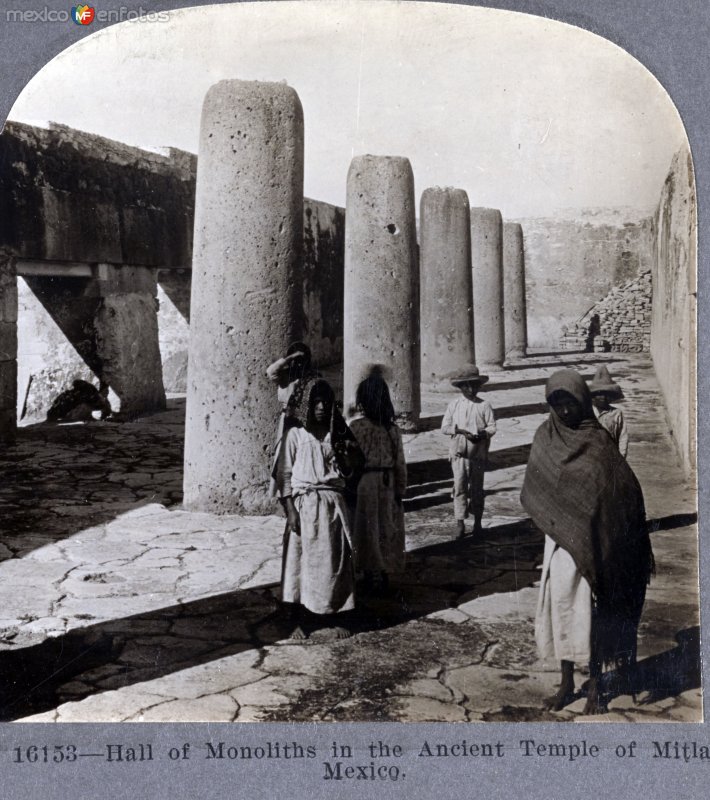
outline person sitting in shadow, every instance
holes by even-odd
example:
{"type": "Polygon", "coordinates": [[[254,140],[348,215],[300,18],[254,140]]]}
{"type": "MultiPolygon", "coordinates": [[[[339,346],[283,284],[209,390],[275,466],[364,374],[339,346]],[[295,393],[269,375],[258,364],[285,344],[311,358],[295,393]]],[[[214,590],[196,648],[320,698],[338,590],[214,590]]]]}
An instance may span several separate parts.
{"type": "Polygon", "coordinates": [[[111,415],[112,411],[108,398],[108,385],[102,382],[98,390],[93,384],[81,379],[74,379],[71,389],[66,389],[57,396],[48,410],[46,418],[47,422],[80,422],[91,421],[95,419],[94,412],[99,412],[100,419],[105,420],[111,415]]]}

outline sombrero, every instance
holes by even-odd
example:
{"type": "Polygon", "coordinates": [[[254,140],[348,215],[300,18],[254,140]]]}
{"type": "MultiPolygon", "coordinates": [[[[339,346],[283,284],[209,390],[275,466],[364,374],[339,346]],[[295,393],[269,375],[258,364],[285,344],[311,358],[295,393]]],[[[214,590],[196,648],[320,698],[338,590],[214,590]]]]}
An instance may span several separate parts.
{"type": "Polygon", "coordinates": [[[478,367],[472,364],[465,364],[462,368],[451,373],[447,376],[452,385],[457,387],[464,384],[476,384],[481,385],[489,380],[489,376],[480,374],[478,367]]]}
{"type": "Polygon", "coordinates": [[[593,379],[588,383],[591,394],[602,393],[611,395],[620,400],[624,395],[619,385],[613,382],[606,366],[602,366],[597,369],[593,379]]]}

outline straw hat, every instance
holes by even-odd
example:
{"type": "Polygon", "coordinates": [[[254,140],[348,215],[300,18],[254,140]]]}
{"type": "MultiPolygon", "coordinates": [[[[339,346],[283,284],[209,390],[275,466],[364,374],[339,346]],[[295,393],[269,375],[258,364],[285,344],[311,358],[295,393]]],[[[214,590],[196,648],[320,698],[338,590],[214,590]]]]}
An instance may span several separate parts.
{"type": "Polygon", "coordinates": [[[480,386],[489,380],[489,376],[480,374],[478,367],[472,364],[465,364],[462,368],[451,373],[447,376],[453,386],[457,387],[466,384],[475,384],[480,386]]]}
{"type": "Polygon", "coordinates": [[[597,370],[593,378],[589,383],[589,389],[592,394],[601,393],[610,395],[617,399],[622,399],[624,395],[619,385],[613,382],[606,366],[600,366],[597,370]]]}

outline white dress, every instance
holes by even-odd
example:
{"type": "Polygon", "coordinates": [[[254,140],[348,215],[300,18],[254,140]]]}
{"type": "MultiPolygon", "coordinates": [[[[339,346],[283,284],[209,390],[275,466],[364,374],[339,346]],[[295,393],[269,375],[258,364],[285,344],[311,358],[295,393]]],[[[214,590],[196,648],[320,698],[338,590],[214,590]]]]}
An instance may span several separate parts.
{"type": "Polygon", "coordinates": [[[579,571],[572,557],[565,549],[561,548],[549,537],[545,535],[545,546],[542,573],[535,624],[535,636],[539,654],[542,660],[559,662],[563,660],[584,664],[589,663],[591,654],[592,594],[590,585],[579,571]]]}
{"type": "Polygon", "coordinates": [[[290,428],[279,462],[278,482],[284,497],[291,495],[299,516],[300,533],[289,532],[285,544],[282,580],[282,599],[286,602],[299,603],[315,614],[329,614],[354,608],[354,569],[350,529],[347,509],[342,492],[345,483],[337,468],[329,434],[322,442],[303,428],[290,428]]]}

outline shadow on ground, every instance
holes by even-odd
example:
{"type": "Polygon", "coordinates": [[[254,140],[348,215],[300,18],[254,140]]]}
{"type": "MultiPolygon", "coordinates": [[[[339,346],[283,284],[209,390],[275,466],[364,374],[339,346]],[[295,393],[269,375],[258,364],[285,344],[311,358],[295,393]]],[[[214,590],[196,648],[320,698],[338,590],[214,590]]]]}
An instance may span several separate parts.
{"type": "MultiPolygon", "coordinates": [[[[269,645],[287,638],[291,628],[278,605],[278,587],[270,585],[215,596],[76,630],[33,646],[0,652],[0,678],[3,689],[1,719],[11,720],[55,708],[58,704],[100,692],[154,679],[226,656],[269,645]]],[[[386,597],[368,598],[364,607],[348,614],[347,625],[357,634],[390,628],[487,594],[516,591],[535,582],[539,574],[535,568],[541,557],[543,537],[526,521],[486,529],[485,536],[441,543],[407,553],[406,569],[386,597]]]]}

